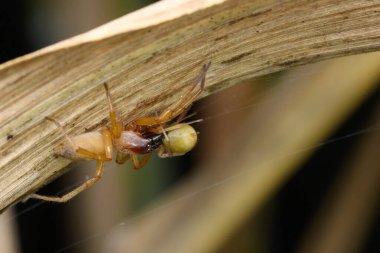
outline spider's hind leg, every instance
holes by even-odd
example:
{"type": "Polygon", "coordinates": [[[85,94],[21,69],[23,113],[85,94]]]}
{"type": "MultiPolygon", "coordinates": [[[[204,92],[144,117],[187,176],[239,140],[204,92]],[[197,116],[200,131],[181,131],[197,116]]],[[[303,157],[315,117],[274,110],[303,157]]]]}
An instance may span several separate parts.
{"type": "Polygon", "coordinates": [[[36,194],[31,194],[29,197],[31,198],[54,202],[66,202],[71,199],[77,195],[81,192],[95,184],[98,180],[99,181],[102,176],[103,172],[103,167],[104,161],[98,160],[96,170],[96,172],[94,176],[73,190],[60,197],[58,196],[48,196],[36,194]]]}
{"type": "Polygon", "coordinates": [[[82,148],[75,143],[75,138],[70,138],[59,123],[59,122],[52,118],[47,118],[54,122],[64,134],[66,139],[75,153],[80,154],[97,161],[97,165],[95,175],[79,186],[73,190],[60,197],[58,196],[48,196],[37,194],[31,194],[30,198],[40,199],[42,200],[56,202],[65,202],[69,200],[77,195],[81,192],[95,184],[102,176],[103,172],[103,168],[104,162],[112,159],[112,141],[111,132],[106,128],[102,129],[102,135],[103,139],[104,151],[100,154],[95,153],[89,150],[82,148]]]}

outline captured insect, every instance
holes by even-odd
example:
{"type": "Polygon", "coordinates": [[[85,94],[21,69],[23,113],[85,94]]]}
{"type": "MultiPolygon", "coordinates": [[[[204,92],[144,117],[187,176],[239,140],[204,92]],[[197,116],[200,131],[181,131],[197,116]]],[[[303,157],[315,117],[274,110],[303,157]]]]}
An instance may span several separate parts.
{"type": "Polygon", "coordinates": [[[116,158],[116,162],[121,164],[130,159],[136,169],[143,168],[154,151],[158,151],[158,156],[163,158],[183,155],[193,149],[197,142],[197,133],[190,124],[198,121],[182,123],[186,116],[189,109],[194,101],[202,92],[204,88],[206,75],[211,63],[203,65],[201,72],[192,85],[179,99],[160,114],[155,117],[140,118],[126,124],[119,120],[116,115],[107,83],[104,84],[109,107],[109,113],[111,125],[104,127],[98,131],[89,132],[74,136],[69,136],[65,131],[58,121],[51,117],[47,117],[48,120],[54,122],[65,138],[64,142],[58,146],[53,150],[56,154],[71,160],[85,160],[92,159],[97,161],[96,172],[94,176],[76,188],[62,196],[48,196],[36,194],[31,194],[30,198],[40,199],[48,201],[59,202],[66,202],[84,190],[92,186],[102,177],[104,162],[112,160],[113,147],[117,150],[116,158]],[[140,161],[138,158],[139,153],[144,155],[140,161]]]}

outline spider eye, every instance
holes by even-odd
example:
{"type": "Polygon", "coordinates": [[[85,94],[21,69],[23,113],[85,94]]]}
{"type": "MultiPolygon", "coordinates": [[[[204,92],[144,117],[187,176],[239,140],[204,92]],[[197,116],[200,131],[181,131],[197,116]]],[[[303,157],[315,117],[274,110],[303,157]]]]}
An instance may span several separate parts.
{"type": "Polygon", "coordinates": [[[188,152],[193,149],[197,142],[197,134],[193,127],[189,125],[185,124],[179,128],[171,131],[166,135],[168,135],[169,143],[164,138],[163,142],[165,146],[166,149],[171,151],[173,153],[179,154],[183,154],[188,152]]]}

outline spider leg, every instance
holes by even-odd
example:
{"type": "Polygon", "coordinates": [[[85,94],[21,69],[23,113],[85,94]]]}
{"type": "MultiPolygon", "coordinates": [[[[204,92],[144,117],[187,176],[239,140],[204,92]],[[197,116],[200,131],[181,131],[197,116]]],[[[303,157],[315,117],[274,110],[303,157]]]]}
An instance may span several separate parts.
{"type": "Polygon", "coordinates": [[[111,96],[109,91],[107,83],[106,82],[103,84],[105,89],[109,107],[109,112],[111,123],[111,132],[113,137],[115,138],[119,138],[123,129],[123,125],[122,122],[117,120],[116,113],[113,107],[111,96]]]}
{"type": "Polygon", "coordinates": [[[166,158],[167,157],[166,155],[167,153],[165,148],[162,144],[159,148],[158,155],[157,153],[158,157],[162,158],[166,158]]]}
{"type": "Polygon", "coordinates": [[[163,146],[160,146],[157,156],[158,154],[158,157],[163,158],[169,158],[173,157],[180,156],[184,155],[184,153],[171,153],[173,152],[168,153],[163,146]]]}
{"type": "Polygon", "coordinates": [[[154,125],[161,125],[169,121],[178,116],[182,118],[186,115],[181,114],[189,109],[193,102],[202,92],[204,88],[206,75],[207,71],[212,63],[204,64],[201,72],[199,76],[195,79],[194,84],[186,93],[181,96],[179,100],[170,106],[157,117],[150,117],[138,119],[135,122],[135,124],[140,125],[147,125],[145,126],[154,125]]]}
{"type": "Polygon", "coordinates": [[[138,155],[134,154],[128,154],[120,152],[118,152],[116,158],[116,163],[121,164],[125,163],[127,161],[130,159],[132,159],[132,163],[134,167],[136,170],[140,169],[145,166],[150,157],[151,157],[152,153],[145,154],[142,160],[140,161],[139,162],[138,155]]]}
{"type": "Polygon", "coordinates": [[[60,123],[55,119],[53,117],[47,116],[46,119],[55,123],[55,124],[64,136],[65,138],[72,147],[75,147],[76,146],[72,140],[66,132],[60,123]]]}
{"type": "Polygon", "coordinates": [[[166,142],[166,147],[165,145],[161,145],[160,148],[159,153],[160,155],[161,150],[165,150],[162,152],[164,152],[170,156],[172,155],[171,148],[170,140],[167,134],[166,128],[165,130],[161,125],[160,127],[161,133],[163,134],[166,142]]]}
{"type": "Polygon", "coordinates": [[[182,112],[175,122],[177,124],[183,121],[196,115],[196,112],[194,112],[188,115],[187,114],[189,111],[191,107],[190,105],[184,112],[182,112]]]}
{"type": "Polygon", "coordinates": [[[58,196],[48,196],[36,194],[31,194],[30,197],[31,198],[54,202],[66,202],[71,199],[77,195],[81,192],[87,189],[93,185],[98,181],[99,181],[102,176],[103,172],[103,167],[104,161],[98,159],[97,163],[96,172],[94,176],[73,190],[60,197],[58,196]]]}
{"type": "Polygon", "coordinates": [[[134,166],[134,167],[136,170],[140,169],[145,166],[150,157],[151,157],[152,153],[147,153],[149,154],[145,154],[142,160],[140,162],[137,155],[135,154],[131,154],[132,162],[134,166]]]}
{"type": "Polygon", "coordinates": [[[166,110],[160,114],[159,119],[162,122],[166,122],[180,115],[183,117],[181,114],[185,111],[190,109],[190,107],[193,102],[202,92],[204,88],[206,75],[207,71],[212,63],[208,62],[210,63],[204,65],[200,74],[195,80],[194,85],[188,92],[181,96],[181,97],[177,102],[172,105],[166,110]]]}
{"type": "Polygon", "coordinates": [[[149,132],[159,134],[164,134],[164,135],[166,138],[165,134],[167,135],[166,133],[180,128],[184,126],[185,125],[190,125],[196,123],[201,122],[204,120],[202,119],[192,121],[183,123],[179,123],[163,128],[160,126],[156,128],[149,128],[149,132]]]}
{"type": "Polygon", "coordinates": [[[118,151],[116,155],[116,163],[121,164],[125,163],[127,161],[131,158],[130,155],[131,154],[123,153],[118,151]]]}
{"type": "Polygon", "coordinates": [[[102,130],[102,134],[104,143],[105,160],[112,160],[112,149],[113,145],[112,140],[112,132],[110,132],[107,128],[103,128],[102,130]]]}

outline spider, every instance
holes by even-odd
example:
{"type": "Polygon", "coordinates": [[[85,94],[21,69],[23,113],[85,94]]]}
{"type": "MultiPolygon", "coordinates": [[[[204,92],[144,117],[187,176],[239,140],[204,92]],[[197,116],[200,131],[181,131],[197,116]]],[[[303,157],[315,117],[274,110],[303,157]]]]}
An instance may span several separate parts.
{"type": "Polygon", "coordinates": [[[201,120],[185,123],[180,123],[186,118],[186,115],[193,102],[203,92],[207,70],[211,64],[210,62],[204,65],[198,77],[194,80],[194,84],[174,103],[160,114],[153,117],[141,118],[134,120],[126,125],[117,118],[112,101],[107,83],[104,83],[104,86],[109,107],[109,113],[111,124],[97,131],[89,132],[74,136],[69,136],[58,121],[51,117],[46,118],[54,123],[65,137],[65,141],[55,148],[54,152],[58,155],[71,160],[85,160],[92,159],[97,161],[96,171],[94,176],[76,188],[62,196],[48,196],[37,194],[32,194],[28,197],[32,198],[55,202],[65,202],[71,199],[86,189],[94,185],[102,177],[104,162],[112,160],[113,147],[117,150],[116,158],[116,162],[121,164],[131,159],[135,169],[139,169],[145,166],[145,165],[154,151],[158,151],[158,156],[162,158],[182,155],[192,150],[197,141],[197,133],[190,124],[201,120]],[[144,155],[140,161],[138,158],[138,154],[144,155]]]}

